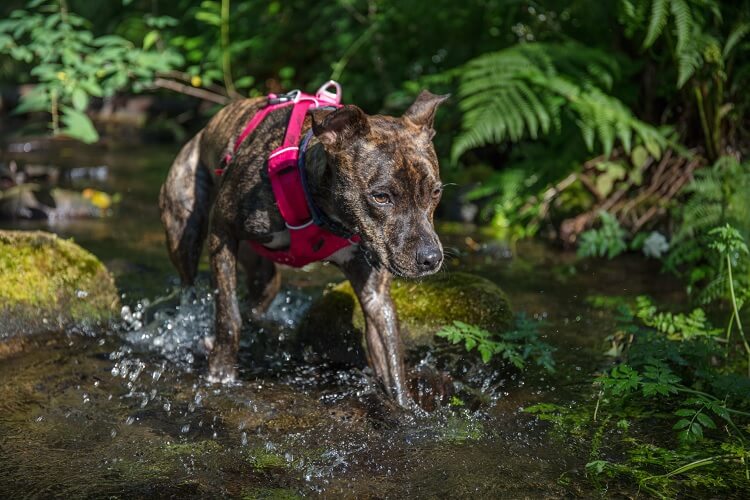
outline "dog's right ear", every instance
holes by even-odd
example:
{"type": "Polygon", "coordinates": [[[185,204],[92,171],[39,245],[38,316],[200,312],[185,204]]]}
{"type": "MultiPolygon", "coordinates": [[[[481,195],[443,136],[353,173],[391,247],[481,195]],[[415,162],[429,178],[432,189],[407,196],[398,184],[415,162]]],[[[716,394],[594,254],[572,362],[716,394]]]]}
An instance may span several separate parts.
{"type": "Polygon", "coordinates": [[[326,108],[318,108],[310,110],[313,123],[312,128],[314,133],[327,150],[334,152],[341,149],[342,145],[350,141],[355,137],[367,134],[369,130],[369,124],[366,114],[358,107],[354,105],[346,105],[338,109],[326,108]]]}

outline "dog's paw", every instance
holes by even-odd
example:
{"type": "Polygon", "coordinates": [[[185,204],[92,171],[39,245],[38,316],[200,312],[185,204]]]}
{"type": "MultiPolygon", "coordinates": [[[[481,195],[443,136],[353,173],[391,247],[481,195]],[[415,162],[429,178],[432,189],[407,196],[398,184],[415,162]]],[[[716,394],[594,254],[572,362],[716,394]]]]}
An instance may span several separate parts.
{"type": "Polygon", "coordinates": [[[237,374],[236,367],[230,364],[212,362],[209,359],[209,372],[206,378],[209,383],[228,385],[234,383],[237,378],[237,374]]]}
{"type": "Polygon", "coordinates": [[[232,385],[236,380],[236,376],[233,374],[226,374],[222,375],[218,374],[208,374],[206,378],[207,382],[211,384],[232,385]]]}

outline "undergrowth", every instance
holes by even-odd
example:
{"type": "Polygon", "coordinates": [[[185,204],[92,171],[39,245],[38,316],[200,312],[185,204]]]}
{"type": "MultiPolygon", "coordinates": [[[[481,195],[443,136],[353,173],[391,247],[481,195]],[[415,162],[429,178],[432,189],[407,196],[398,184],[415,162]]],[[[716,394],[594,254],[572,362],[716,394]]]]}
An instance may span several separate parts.
{"type": "Polygon", "coordinates": [[[587,451],[586,477],[603,492],[620,485],[635,484],[640,491],[656,497],[668,498],[688,494],[728,495],[742,497],[750,494],[750,352],[742,321],[749,286],[735,275],[737,268],[747,265],[748,249],[740,233],[729,225],[708,231],[708,248],[721,265],[716,271],[712,310],[697,308],[687,312],[661,311],[648,297],[639,297],[633,304],[600,303],[616,312],[617,329],[608,339],[610,343],[607,355],[614,361],[593,378],[590,400],[568,406],[546,403],[535,405],[524,410],[552,423],[559,438],[573,439],[587,451]],[[714,317],[724,326],[715,326],[714,317]]]}
{"type": "Polygon", "coordinates": [[[540,322],[529,318],[523,313],[516,316],[513,329],[502,333],[494,333],[477,326],[458,321],[454,321],[452,325],[445,326],[436,335],[455,344],[463,344],[467,352],[477,351],[484,363],[489,363],[495,355],[520,370],[525,369],[529,360],[550,373],[555,372],[555,364],[552,355],[555,349],[547,343],[540,339],[539,327],[540,322]]]}

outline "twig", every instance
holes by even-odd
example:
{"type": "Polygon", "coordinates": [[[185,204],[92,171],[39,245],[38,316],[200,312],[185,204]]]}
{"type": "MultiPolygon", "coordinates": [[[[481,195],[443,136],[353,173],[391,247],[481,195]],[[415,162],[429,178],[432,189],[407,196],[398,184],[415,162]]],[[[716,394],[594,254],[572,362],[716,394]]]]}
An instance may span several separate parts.
{"type": "Polygon", "coordinates": [[[226,104],[231,100],[227,97],[204,89],[194,87],[171,80],[169,80],[162,78],[156,78],[153,83],[155,87],[167,89],[180,93],[201,99],[219,104],[226,104]]]}

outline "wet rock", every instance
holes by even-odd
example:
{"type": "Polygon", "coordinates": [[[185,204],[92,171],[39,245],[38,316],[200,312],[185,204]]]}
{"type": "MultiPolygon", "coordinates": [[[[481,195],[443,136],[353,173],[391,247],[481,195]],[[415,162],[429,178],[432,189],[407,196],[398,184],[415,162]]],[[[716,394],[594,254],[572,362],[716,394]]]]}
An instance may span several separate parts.
{"type": "Polygon", "coordinates": [[[91,323],[109,318],[119,303],[117,291],[112,277],[103,264],[94,256],[71,241],[59,238],[53,234],[35,231],[0,231],[0,325],[0,338],[18,334],[61,328],[74,323],[91,323]]]}
{"type": "MultiPolygon", "coordinates": [[[[512,312],[506,295],[497,285],[482,277],[466,273],[441,273],[419,281],[407,280],[394,280],[391,291],[398,312],[404,343],[407,349],[430,345],[437,331],[456,320],[477,325],[488,330],[502,332],[510,326],[512,319],[512,312]]],[[[364,319],[351,285],[346,281],[330,289],[310,307],[297,332],[303,345],[311,346],[314,352],[333,362],[350,363],[362,359],[362,350],[364,319]]]]}

